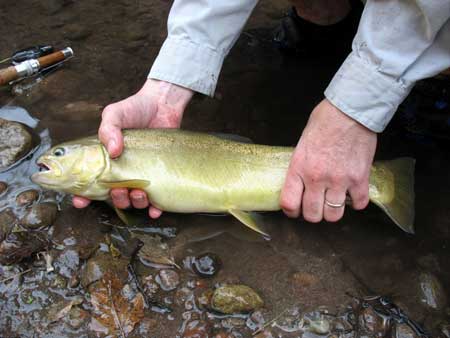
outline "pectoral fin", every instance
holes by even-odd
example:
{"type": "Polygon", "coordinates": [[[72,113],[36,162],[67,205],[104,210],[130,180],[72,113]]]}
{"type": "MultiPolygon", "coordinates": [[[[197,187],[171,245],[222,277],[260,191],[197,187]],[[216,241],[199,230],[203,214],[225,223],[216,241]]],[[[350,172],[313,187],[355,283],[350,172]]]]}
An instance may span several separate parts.
{"type": "Polygon", "coordinates": [[[150,182],[146,180],[124,180],[122,181],[98,181],[99,184],[105,187],[110,188],[131,188],[131,189],[135,188],[139,189],[143,189],[149,186],[150,182]]]}
{"type": "Polygon", "coordinates": [[[251,229],[259,233],[268,239],[270,239],[270,235],[265,231],[263,229],[262,221],[260,215],[256,214],[257,213],[250,212],[234,209],[230,209],[229,212],[232,215],[245,225],[251,229]]]}

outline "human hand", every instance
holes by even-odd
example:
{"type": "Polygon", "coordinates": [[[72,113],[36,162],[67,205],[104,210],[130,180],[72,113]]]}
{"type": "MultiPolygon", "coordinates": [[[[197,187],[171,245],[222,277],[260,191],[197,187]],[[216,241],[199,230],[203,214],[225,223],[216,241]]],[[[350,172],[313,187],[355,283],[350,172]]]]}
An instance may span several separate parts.
{"type": "MultiPolygon", "coordinates": [[[[100,141],[104,144],[112,158],[119,157],[123,150],[123,136],[121,130],[127,128],[179,128],[186,107],[193,95],[193,91],[167,82],[150,79],[148,79],[142,88],[135,94],[121,101],[109,105],[103,110],[102,119],[98,133],[100,141]]],[[[138,189],[134,189],[129,192],[128,189],[123,188],[111,189],[111,197],[114,205],[119,208],[123,209],[131,206],[142,209],[149,207],[149,215],[153,218],[158,218],[162,212],[158,209],[149,205],[148,197],[144,191],[138,189]]],[[[90,203],[89,199],[78,196],[73,196],[73,205],[77,208],[84,208],[90,203]]]]}
{"type": "Polygon", "coordinates": [[[313,222],[319,222],[323,219],[332,222],[338,221],[344,214],[346,195],[350,195],[353,208],[359,210],[365,208],[369,201],[369,180],[370,170],[376,148],[377,134],[346,115],[325,98],[313,111],[292,156],[285,183],[280,196],[280,205],[287,216],[297,218],[301,213],[306,221],[313,222]]]}

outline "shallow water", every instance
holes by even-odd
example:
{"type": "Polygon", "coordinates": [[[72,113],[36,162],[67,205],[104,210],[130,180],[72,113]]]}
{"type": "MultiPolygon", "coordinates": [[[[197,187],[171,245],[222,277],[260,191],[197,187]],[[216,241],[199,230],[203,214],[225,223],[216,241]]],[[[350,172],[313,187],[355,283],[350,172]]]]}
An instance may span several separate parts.
{"type": "MultiPolygon", "coordinates": [[[[360,212],[347,210],[345,217],[336,224],[309,224],[301,220],[290,220],[279,212],[265,215],[272,231],[272,241],[263,241],[247,232],[233,218],[167,214],[132,232],[140,234],[158,231],[174,249],[174,258],[179,265],[185,257],[211,252],[221,257],[222,269],[211,279],[201,279],[185,269],[179,270],[180,284],[176,291],[158,292],[156,299],[173,310],[169,315],[146,310],[144,317],[129,336],[176,337],[191,319],[203,319],[237,336],[250,337],[252,331],[242,318],[208,318],[209,314],[197,310],[191,296],[223,282],[238,282],[250,286],[260,294],[266,304],[260,314],[266,322],[287,310],[305,313],[325,306],[332,314],[351,301],[351,296],[388,295],[415,320],[432,330],[449,321],[447,290],[437,295],[437,303],[427,298],[430,293],[422,274],[435,276],[445,288],[450,285],[450,213],[448,207],[450,187],[448,147],[429,139],[413,139],[392,126],[379,139],[377,159],[411,156],[417,158],[416,179],[416,236],[402,233],[378,208],[371,206],[360,212]]],[[[123,0],[115,2],[20,1],[2,4],[0,59],[17,49],[38,43],[54,43],[57,47],[73,46],[76,57],[20,96],[12,96],[8,90],[0,90],[0,105],[21,106],[40,121],[40,128],[48,130],[53,143],[92,134],[97,130],[102,106],[128,96],[140,87],[165,35],[165,19],[170,3],[123,0]]],[[[267,40],[287,4],[283,2],[261,1],[242,36],[225,63],[215,99],[196,97],[185,114],[183,127],[188,129],[232,133],[249,137],[259,144],[295,145],[311,109],[322,97],[323,90],[345,56],[350,41],[344,42],[341,49],[319,56],[283,57],[267,40]]],[[[89,296],[81,286],[67,288],[63,284],[79,271],[95,250],[108,250],[110,238],[116,237],[111,225],[122,226],[110,208],[97,204],[85,210],[75,210],[66,201],[51,232],[53,243],[49,250],[56,272],[46,272],[43,259],[33,258],[13,267],[0,267],[0,280],[28,269],[33,270],[0,285],[0,332],[3,337],[56,337],[95,336],[88,317],[77,327],[62,319],[49,324],[48,312],[51,307],[59,308],[80,294],[86,298],[80,307],[85,315],[93,311],[89,296]]],[[[135,270],[139,276],[156,276],[158,270],[138,263],[135,270]]],[[[275,329],[274,336],[297,337],[300,333],[289,334],[275,329]]]]}

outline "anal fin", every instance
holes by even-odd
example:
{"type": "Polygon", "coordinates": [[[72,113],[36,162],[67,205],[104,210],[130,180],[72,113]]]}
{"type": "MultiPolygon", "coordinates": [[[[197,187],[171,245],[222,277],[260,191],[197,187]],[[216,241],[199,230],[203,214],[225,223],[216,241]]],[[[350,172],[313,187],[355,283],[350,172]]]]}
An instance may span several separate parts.
{"type": "Polygon", "coordinates": [[[244,211],[236,209],[230,209],[229,212],[232,215],[249,228],[257,232],[265,237],[265,238],[270,239],[270,236],[263,228],[261,217],[261,216],[253,212],[244,211]]]}

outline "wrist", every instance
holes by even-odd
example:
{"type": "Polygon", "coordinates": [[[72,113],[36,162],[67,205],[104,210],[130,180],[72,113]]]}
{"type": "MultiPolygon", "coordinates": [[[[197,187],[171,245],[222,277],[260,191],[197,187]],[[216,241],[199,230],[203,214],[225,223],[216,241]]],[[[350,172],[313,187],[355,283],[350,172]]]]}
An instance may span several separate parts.
{"type": "Polygon", "coordinates": [[[179,86],[175,84],[164,81],[157,80],[153,79],[147,79],[144,85],[140,91],[145,95],[149,95],[159,105],[179,113],[183,113],[186,107],[192,98],[194,93],[194,91],[184,87],[179,86]]]}

